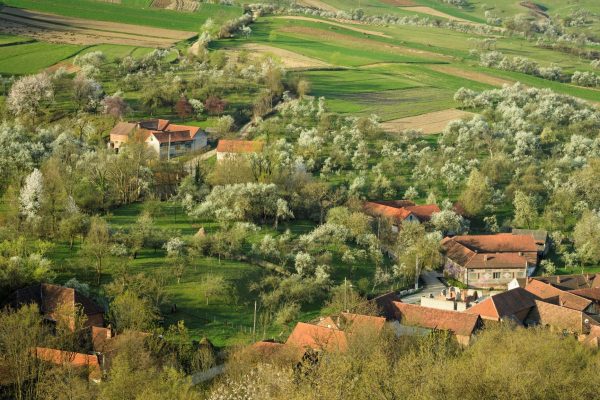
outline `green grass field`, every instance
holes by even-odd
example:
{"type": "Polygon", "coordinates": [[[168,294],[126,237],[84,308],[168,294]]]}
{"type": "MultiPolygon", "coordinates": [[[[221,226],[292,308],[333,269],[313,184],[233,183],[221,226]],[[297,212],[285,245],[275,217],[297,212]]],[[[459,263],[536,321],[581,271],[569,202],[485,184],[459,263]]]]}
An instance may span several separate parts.
{"type": "Polygon", "coordinates": [[[224,6],[212,4],[202,3],[197,11],[193,13],[149,8],[148,1],[136,0],[125,1],[121,4],[110,3],[91,0],[2,0],[1,4],[16,7],[80,18],[148,26],[163,28],[196,32],[209,17],[216,22],[232,19],[241,15],[241,8],[233,6],[224,6]]]}
{"type": "Polygon", "coordinates": [[[62,44],[53,44],[38,42],[0,47],[0,73],[9,74],[29,74],[38,72],[43,69],[74,56],[86,47],[81,46],[62,44]]]}

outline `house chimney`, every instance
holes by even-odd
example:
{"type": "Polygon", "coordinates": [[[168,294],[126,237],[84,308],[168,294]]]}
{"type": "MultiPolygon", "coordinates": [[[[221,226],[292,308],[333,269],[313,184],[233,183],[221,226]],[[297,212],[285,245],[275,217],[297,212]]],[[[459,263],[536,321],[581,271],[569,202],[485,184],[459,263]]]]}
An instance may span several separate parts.
{"type": "Polygon", "coordinates": [[[487,262],[488,260],[488,256],[486,253],[484,256],[484,262],[487,262]]]}
{"type": "Polygon", "coordinates": [[[519,256],[523,256],[523,252],[521,250],[519,253],[519,256]]]}

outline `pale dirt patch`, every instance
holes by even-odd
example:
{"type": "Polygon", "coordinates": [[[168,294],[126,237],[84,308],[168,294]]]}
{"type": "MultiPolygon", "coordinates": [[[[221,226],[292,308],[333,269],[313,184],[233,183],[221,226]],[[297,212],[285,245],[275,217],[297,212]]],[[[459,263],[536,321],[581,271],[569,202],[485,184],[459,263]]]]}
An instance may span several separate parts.
{"type": "Polygon", "coordinates": [[[433,16],[447,19],[464,23],[473,24],[477,24],[477,23],[469,20],[453,16],[440,11],[430,7],[424,6],[413,6],[409,7],[404,7],[404,9],[408,11],[412,11],[433,16]]]}
{"type": "Polygon", "coordinates": [[[50,73],[54,73],[60,69],[63,68],[67,73],[72,74],[79,72],[81,69],[80,67],[71,63],[67,61],[62,61],[49,67],[44,70],[50,73]]]}
{"type": "Polygon", "coordinates": [[[299,4],[306,7],[321,9],[325,11],[331,12],[335,12],[339,11],[338,9],[322,1],[318,0],[301,0],[297,3],[299,4]]]}
{"type": "MultiPolygon", "coordinates": [[[[302,55],[294,52],[279,48],[261,44],[251,43],[241,45],[241,49],[247,50],[252,55],[270,55],[275,57],[280,60],[286,69],[305,69],[316,68],[331,67],[331,65],[323,61],[302,55]]],[[[236,49],[231,49],[232,53],[236,51],[236,49]]]]}
{"type": "MultiPolygon", "coordinates": [[[[366,38],[358,38],[328,30],[294,26],[295,27],[285,27],[280,30],[283,32],[295,33],[341,42],[353,47],[358,47],[378,50],[390,53],[420,56],[440,60],[447,60],[453,58],[447,55],[395,45],[389,44],[366,38]]],[[[342,27],[346,28],[343,24],[342,27]]]]}
{"type": "Polygon", "coordinates": [[[382,128],[387,132],[394,133],[400,133],[405,130],[409,129],[422,130],[423,134],[432,134],[442,132],[450,121],[461,119],[470,119],[477,114],[455,109],[448,109],[446,110],[438,111],[415,116],[388,121],[381,124],[382,128]]]}
{"type": "Polygon", "coordinates": [[[392,38],[392,37],[384,33],[377,31],[369,30],[346,25],[341,23],[334,22],[327,20],[323,20],[315,18],[300,16],[278,16],[273,18],[296,20],[301,20],[305,21],[321,23],[334,26],[339,27],[369,35],[378,36],[388,38],[392,38]]]}
{"type": "MultiPolygon", "coordinates": [[[[197,34],[193,32],[182,31],[110,22],[67,17],[48,13],[44,13],[9,7],[2,7],[0,10],[0,16],[2,19],[30,26],[52,30],[58,30],[62,31],[69,30],[82,30],[92,34],[106,36],[119,34],[123,34],[131,36],[137,40],[145,40],[149,42],[155,41],[160,44],[168,41],[171,43],[187,39],[197,34]]],[[[125,36],[120,35],[121,39],[125,36]]]]}
{"type": "Polygon", "coordinates": [[[516,82],[509,80],[489,75],[484,73],[466,70],[460,68],[447,65],[431,65],[427,67],[436,71],[459,77],[491,85],[500,87],[506,84],[513,84],[516,82]]]}

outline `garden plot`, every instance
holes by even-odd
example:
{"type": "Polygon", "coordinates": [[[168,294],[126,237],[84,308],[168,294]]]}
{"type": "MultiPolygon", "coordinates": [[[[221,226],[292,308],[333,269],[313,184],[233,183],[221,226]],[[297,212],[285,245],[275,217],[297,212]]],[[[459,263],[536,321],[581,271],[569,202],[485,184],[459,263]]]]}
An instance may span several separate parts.
{"type": "Polygon", "coordinates": [[[383,129],[387,132],[394,133],[400,133],[405,130],[421,130],[425,134],[432,134],[442,132],[449,122],[459,119],[469,119],[476,115],[476,114],[455,109],[448,109],[446,110],[438,111],[415,116],[388,121],[381,124],[383,129]]]}
{"type": "Polygon", "coordinates": [[[151,6],[154,8],[159,8],[172,10],[181,11],[193,12],[197,10],[199,6],[199,2],[192,0],[154,0],[151,6]]]}
{"type": "Polygon", "coordinates": [[[2,7],[0,14],[0,32],[10,34],[26,36],[52,43],[62,43],[86,45],[106,43],[144,47],[168,47],[179,41],[192,37],[196,33],[190,32],[140,26],[118,23],[80,19],[7,7],[2,7]]]}

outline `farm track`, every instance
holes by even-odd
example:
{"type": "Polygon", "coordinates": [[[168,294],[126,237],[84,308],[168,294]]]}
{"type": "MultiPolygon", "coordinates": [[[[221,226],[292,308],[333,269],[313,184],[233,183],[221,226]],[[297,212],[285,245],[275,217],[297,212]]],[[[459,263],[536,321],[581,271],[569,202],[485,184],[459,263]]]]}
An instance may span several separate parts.
{"type": "Polygon", "coordinates": [[[195,35],[193,32],[179,31],[125,24],[74,18],[7,7],[2,7],[0,14],[0,32],[26,36],[53,43],[81,44],[85,45],[106,43],[110,44],[129,45],[143,47],[168,47],[178,41],[186,39],[195,35]]]}

